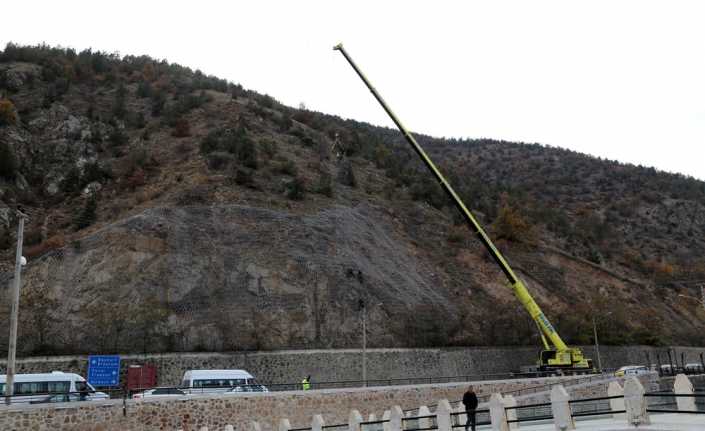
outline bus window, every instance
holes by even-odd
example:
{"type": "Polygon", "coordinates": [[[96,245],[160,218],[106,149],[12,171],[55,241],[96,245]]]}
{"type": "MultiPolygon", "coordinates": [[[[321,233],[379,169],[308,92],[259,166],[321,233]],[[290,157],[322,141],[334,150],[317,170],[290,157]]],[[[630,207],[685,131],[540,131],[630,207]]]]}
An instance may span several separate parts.
{"type": "Polygon", "coordinates": [[[66,381],[59,381],[57,382],[48,382],[48,392],[53,393],[65,393],[69,392],[70,388],[70,382],[66,381]]]}
{"type": "Polygon", "coordinates": [[[193,380],[193,387],[197,388],[220,387],[232,387],[245,384],[246,379],[205,379],[201,380],[193,380]]]}
{"type": "Polygon", "coordinates": [[[47,393],[48,391],[48,386],[47,382],[19,382],[15,384],[15,394],[20,395],[32,394],[47,393]]]}

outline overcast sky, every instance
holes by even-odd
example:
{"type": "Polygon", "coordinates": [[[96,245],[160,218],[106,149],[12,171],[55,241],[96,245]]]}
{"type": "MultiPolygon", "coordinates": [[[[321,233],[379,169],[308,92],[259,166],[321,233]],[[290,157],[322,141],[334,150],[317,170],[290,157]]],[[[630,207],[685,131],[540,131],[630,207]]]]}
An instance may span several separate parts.
{"type": "Polygon", "coordinates": [[[705,179],[705,157],[701,154],[705,136],[705,1],[484,1],[254,1],[43,1],[23,0],[3,3],[0,21],[0,43],[49,44],[163,58],[231,80],[296,107],[302,102],[310,109],[393,127],[390,121],[341,56],[330,48],[340,41],[406,125],[414,131],[444,137],[484,137],[547,144],[705,179]]]}

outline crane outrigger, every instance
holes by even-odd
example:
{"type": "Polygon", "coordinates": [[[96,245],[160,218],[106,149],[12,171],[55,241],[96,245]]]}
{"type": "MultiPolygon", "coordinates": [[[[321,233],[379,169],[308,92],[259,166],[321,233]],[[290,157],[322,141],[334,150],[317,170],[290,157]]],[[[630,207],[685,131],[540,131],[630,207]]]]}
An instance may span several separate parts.
{"type": "Polygon", "coordinates": [[[539,370],[545,372],[552,372],[560,370],[564,372],[585,373],[593,371],[592,361],[586,358],[578,347],[568,347],[528,291],[524,283],[514,272],[507,261],[494,244],[476,219],[410,132],[404,126],[388,106],[381,96],[371,84],[349,55],[341,43],[332,48],[342,54],[382,107],[426,166],[430,170],[445,192],[463,216],[470,230],[475,233],[506,277],[514,293],[536,324],[539,329],[544,348],[540,355],[537,365],[539,370]]]}

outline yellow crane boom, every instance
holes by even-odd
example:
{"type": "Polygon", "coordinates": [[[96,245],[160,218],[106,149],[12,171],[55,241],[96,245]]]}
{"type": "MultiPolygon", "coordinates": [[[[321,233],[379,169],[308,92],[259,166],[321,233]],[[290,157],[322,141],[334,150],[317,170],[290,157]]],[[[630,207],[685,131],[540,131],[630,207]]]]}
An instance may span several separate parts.
{"type": "Polygon", "coordinates": [[[578,348],[568,347],[561,338],[553,326],[529,293],[523,282],[514,272],[504,257],[496,247],[482,227],[435,165],[415,139],[391,110],[381,96],[371,84],[349,55],[341,43],[332,48],[341,53],[377,100],[427,167],[433,174],[443,189],[464,217],[470,230],[476,234],[507,278],[516,296],[538,326],[546,349],[542,353],[538,364],[545,368],[561,368],[588,369],[592,368],[590,360],[586,359],[578,348]],[[547,344],[549,340],[553,348],[547,344]]]}

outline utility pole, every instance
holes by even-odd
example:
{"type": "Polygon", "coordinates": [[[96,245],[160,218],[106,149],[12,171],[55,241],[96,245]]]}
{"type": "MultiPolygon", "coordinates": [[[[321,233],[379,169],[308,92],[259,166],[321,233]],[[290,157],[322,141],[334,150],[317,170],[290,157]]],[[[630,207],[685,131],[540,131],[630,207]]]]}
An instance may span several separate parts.
{"type": "Polygon", "coordinates": [[[11,399],[10,397],[14,394],[14,381],[18,317],[21,269],[23,262],[22,251],[24,223],[27,216],[19,210],[17,212],[19,220],[17,238],[16,260],[13,284],[12,301],[10,321],[10,334],[5,390],[5,401],[9,406],[11,399]]]}

